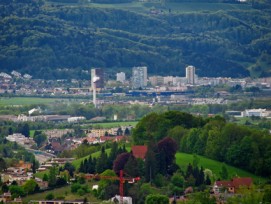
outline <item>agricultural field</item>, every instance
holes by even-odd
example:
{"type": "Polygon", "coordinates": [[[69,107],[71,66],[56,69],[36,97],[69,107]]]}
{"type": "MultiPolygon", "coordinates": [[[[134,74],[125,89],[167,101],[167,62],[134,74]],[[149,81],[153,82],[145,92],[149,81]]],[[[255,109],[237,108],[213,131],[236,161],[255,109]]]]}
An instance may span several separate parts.
{"type": "Polygon", "coordinates": [[[123,126],[127,126],[131,125],[131,126],[135,127],[138,122],[136,121],[126,121],[122,122],[115,122],[99,123],[92,123],[92,127],[95,128],[111,128],[123,126]]]}
{"type": "Polygon", "coordinates": [[[3,106],[10,105],[18,106],[21,105],[26,105],[43,104],[47,104],[61,102],[66,102],[70,101],[70,99],[58,98],[48,98],[30,97],[11,97],[9,98],[5,97],[1,97],[0,100],[0,106],[5,105],[3,106]]]}

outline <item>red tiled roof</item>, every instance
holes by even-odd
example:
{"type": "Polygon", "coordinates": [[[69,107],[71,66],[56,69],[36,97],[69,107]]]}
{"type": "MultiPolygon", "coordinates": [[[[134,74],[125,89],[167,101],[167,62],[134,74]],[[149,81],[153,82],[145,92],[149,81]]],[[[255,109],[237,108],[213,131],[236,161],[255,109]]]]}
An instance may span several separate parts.
{"type": "Polygon", "coordinates": [[[237,188],[241,187],[242,186],[249,187],[251,186],[253,182],[252,183],[252,178],[248,177],[246,178],[233,178],[232,181],[234,187],[237,188]]]}
{"type": "Polygon", "coordinates": [[[218,187],[231,187],[238,188],[242,186],[249,187],[252,185],[252,178],[248,177],[246,178],[234,178],[230,181],[217,181],[215,182],[218,187]]]}
{"type": "Polygon", "coordinates": [[[118,142],[122,140],[124,140],[128,138],[125,136],[112,136],[114,137],[108,136],[101,136],[100,139],[102,141],[109,141],[110,140],[118,142]]]}
{"type": "Polygon", "coordinates": [[[52,142],[51,145],[53,150],[56,151],[62,151],[64,149],[62,145],[61,147],[61,144],[58,142],[52,142]]]}
{"type": "Polygon", "coordinates": [[[231,181],[216,181],[216,185],[219,187],[232,187],[233,185],[231,181]]]}
{"type": "Polygon", "coordinates": [[[143,146],[143,145],[141,146],[133,146],[132,149],[133,156],[136,158],[139,158],[144,159],[146,155],[147,150],[147,146],[143,146]]]}

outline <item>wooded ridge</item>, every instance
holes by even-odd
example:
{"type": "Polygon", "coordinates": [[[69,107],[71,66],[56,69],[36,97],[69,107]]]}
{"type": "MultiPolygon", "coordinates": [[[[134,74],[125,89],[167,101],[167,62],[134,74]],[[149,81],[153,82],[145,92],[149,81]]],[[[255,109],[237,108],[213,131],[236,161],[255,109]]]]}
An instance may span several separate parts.
{"type": "MultiPolygon", "coordinates": [[[[172,7],[173,3],[141,3],[141,9],[137,12],[128,6],[125,10],[118,4],[107,7],[103,4],[83,3],[54,3],[46,1],[41,1],[28,0],[23,3],[1,0],[0,5],[1,12],[0,29],[0,70],[9,72],[13,70],[23,71],[40,78],[56,78],[54,71],[58,68],[71,68],[73,74],[64,77],[82,77],[81,69],[89,69],[93,67],[102,67],[109,70],[128,69],[134,66],[147,65],[149,74],[172,75],[184,76],[184,67],[190,63],[196,67],[198,76],[220,76],[241,77],[250,76],[257,77],[270,76],[271,52],[271,30],[270,11],[268,7],[260,8],[251,4],[232,4],[232,9],[215,9],[214,5],[222,7],[228,3],[221,4],[209,3],[211,10],[198,10],[182,11],[183,2],[175,3],[176,8],[172,7]],[[73,75],[75,69],[77,74],[73,75]]],[[[190,4],[197,8],[201,5],[195,2],[190,4]]]]}

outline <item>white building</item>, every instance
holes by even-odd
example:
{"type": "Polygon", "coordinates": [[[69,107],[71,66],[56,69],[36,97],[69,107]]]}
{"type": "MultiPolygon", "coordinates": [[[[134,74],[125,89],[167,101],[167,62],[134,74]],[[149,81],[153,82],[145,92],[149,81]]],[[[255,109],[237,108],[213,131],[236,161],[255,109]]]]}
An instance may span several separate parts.
{"type": "Polygon", "coordinates": [[[134,89],[143,88],[147,86],[147,67],[145,66],[141,67],[133,67],[132,72],[132,88],[134,89]]]}
{"type": "Polygon", "coordinates": [[[152,86],[163,85],[164,83],[164,77],[160,76],[151,76],[153,77],[149,77],[149,80],[152,86]]]}
{"type": "Polygon", "coordinates": [[[126,79],[126,76],[124,72],[120,72],[116,74],[116,81],[118,81],[122,83],[124,83],[126,79]]]}
{"type": "Polygon", "coordinates": [[[265,110],[267,109],[249,109],[245,110],[243,113],[242,111],[242,116],[245,117],[250,117],[254,116],[259,117],[268,117],[269,113],[270,112],[265,110]]]}
{"type": "Polygon", "coordinates": [[[164,78],[164,84],[167,85],[172,85],[173,83],[173,76],[167,76],[165,77],[164,78]]]}
{"type": "Polygon", "coordinates": [[[21,73],[18,72],[14,70],[10,73],[15,77],[20,78],[21,77],[21,73]]]}
{"type": "Polygon", "coordinates": [[[193,85],[195,84],[195,67],[193,66],[187,66],[186,69],[186,75],[187,83],[193,85]]]}
{"type": "Polygon", "coordinates": [[[72,123],[79,122],[81,120],[86,120],[86,118],[82,116],[78,116],[80,117],[70,117],[66,120],[70,123],[72,123]]]}
{"type": "Polygon", "coordinates": [[[31,80],[32,76],[28,74],[24,74],[23,76],[24,78],[29,80],[30,78],[31,80]]]}
{"type": "MultiPolygon", "coordinates": [[[[132,204],[132,197],[123,197],[123,203],[128,204],[132,204]]],[[[115,195],[115,197],[111,198],[111,201],[115,203],[116,200],[119,204],[120,202],[120,196],[119,195],[115,195]]]]}
{"type": "Polygon", "coordinates": [[[9,141],[12,142],[16,142],[20,145],[22,145],[31,146],[35,144],[34,140],[32,139],[34,138],[28,137],[27,137],[23,135],[20,133],[14,133],[13,135],[9,135],[5,138],[9,141]]]}
{"type": "Polygon", "coordinates": [[[13,79],[12,78],[9,74],[2,72],[1,71],[0,76],[2,78],[9,79],[13,79]]]}
{"type": "Polygon", "coordinates": [[[184,77],[173,77],[173,83],[172,81],[173,86],[179,86],[183,85],[187,83],[187,79],[184,77]]]}

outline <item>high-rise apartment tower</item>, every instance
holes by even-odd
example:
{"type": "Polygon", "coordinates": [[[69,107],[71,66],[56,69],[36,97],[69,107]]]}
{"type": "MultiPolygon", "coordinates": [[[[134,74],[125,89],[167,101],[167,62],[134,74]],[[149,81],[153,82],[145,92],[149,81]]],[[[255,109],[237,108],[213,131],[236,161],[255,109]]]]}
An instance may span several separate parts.
{"type": "Polygon", "coordinates": [[[193,84],[191,85],[195,84],[195,67],[193,66],[187,66],[186,69],[186,76],[187,84],[193,84]]]}
{"type": "Polygon", "coordinates": [[[145,66],[141,66],[143,67],[133,67],[132,72],[132,87],[133,89],[137,89],[141,87],[142,88],[147,86],[147,67],[145,66]]]}

